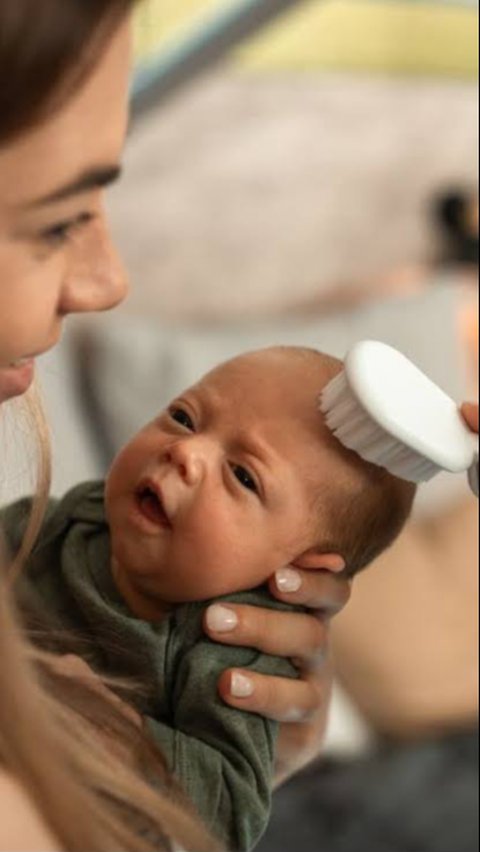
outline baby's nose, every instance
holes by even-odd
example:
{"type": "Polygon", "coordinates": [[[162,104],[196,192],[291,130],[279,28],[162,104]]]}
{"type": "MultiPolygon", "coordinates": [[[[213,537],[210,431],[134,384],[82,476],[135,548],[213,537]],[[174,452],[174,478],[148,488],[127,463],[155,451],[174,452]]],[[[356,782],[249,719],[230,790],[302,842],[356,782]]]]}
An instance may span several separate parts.
{"type": "Polygon", "coordinates": [[[202,478],[206,465],[205,452],[199,441],[196,441],[194,437],[189,437],[182,440],[177,441],[169,446],[166,453],[166,460],[170,462],[177,470],[180,476],[185,483],[192,486],[198,483],[202,478]]]}

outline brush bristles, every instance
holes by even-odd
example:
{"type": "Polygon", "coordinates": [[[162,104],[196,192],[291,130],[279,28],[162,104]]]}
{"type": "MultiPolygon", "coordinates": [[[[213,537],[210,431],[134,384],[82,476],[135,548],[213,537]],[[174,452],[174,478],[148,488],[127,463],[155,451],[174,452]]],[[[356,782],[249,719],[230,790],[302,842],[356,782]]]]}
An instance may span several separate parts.
{"type": "Polygon", "coordinates": [[[387,469],[390,473],[403,479],[417,483],[430,480],[441,468],[388,433],[374,421],[359,403],[350,388],[344,371],[326,386],[321,398],[320,407],[325,416],[327,426],[344,446],[356,452],[365,460],[387,469]]]}

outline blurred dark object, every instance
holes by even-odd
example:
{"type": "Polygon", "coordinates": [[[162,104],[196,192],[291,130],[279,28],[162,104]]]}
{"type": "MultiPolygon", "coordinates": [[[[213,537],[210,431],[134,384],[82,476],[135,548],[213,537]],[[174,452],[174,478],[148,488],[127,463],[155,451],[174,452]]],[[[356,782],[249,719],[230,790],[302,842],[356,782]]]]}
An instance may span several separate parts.
{"type": "Polygon", "coordinates": [[[271,822],[264,837],[256,848],[256,852],[374,852],[476,852],[478,844],[478,733],[475,729],[449,733],[430,740],[406,743],[384,741],[373,756],[347,761],[318,764],[290,781],[275,794],[271,822]]]}
{"type": "Polygon", "coordinates": [[[443,241],[441,263],[452,265],[478,266],[478,238],[478,195],[472,191],[457,189],[453,189],[439,195],[434,201],[433,206],[434,223],[439,227],[443,241]]]}

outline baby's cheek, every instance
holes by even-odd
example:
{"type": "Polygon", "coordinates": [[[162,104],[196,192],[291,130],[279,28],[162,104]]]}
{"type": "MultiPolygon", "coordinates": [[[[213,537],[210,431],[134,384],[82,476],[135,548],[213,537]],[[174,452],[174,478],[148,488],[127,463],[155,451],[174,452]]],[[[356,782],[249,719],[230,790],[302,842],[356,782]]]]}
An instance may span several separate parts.
{"type": "Polygon", "coordinates": [[[184,575],[185,580],[200,598],[206,598],[251,588],[264,582],[278,566],[273,566],[271,540],[265,527],[244,511],[244,504],[212,499],[197,505],[183,528],[179,530],[175,548],[177,570],[184,575]]]}
{"type": "Polygon", "coordinates": [[[208,530],[204,529],[200,536],[189,537],[186,541],[182,541],[176,553],[176,565],[178,576],[182,576],[182,581],[198,599],[205,599],[228,593],[236,590],[243,585],[242,581],[244,576],[245,560],[241,552],[229,538],[228,531],[218,529],[211,525],[208,530]]]}

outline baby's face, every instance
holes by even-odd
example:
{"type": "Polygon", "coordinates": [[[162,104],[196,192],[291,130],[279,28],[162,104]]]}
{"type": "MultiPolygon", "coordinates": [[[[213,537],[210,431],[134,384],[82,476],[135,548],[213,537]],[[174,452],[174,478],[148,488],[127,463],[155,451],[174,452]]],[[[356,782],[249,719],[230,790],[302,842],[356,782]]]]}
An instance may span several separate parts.
{"type": "Polygon", "coordinates": [[[274,350],[241,357],[213,371],[198,384],[177,398],[157,419],[148,425],[118,454],[107,480],[106,503],[112,541],[113,569],[119,588],[127,596],[132,589],[135,599],[174,603],[206,599],[260,585],[277,569],[291,562],[312,545],[312,506],[323,477],[327,481],[336,464],[317,405],[318,395],[326,381],[319,367],[274,350]]]}

